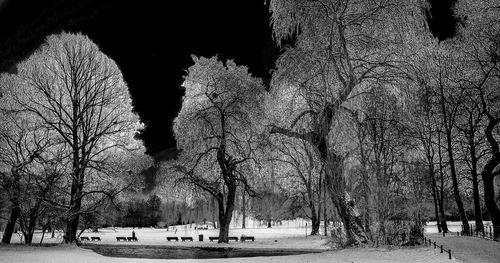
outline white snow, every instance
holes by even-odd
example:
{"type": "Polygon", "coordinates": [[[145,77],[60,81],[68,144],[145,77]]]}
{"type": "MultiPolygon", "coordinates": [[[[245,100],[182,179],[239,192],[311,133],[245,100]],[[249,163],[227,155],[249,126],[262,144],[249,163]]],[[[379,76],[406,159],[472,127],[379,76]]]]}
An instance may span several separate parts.
{"type": "MultiPolygon", "coordinates": [[[[415,262],[419,263],[429,262],[434,263],[446,262],[453,263],[458,261],[454,259],[450,261],[446,255],[440,254],[438,250],[426,247],[402,249],[370,248],[347,249],[336,251],[327,251],[326,241],[325,237],[317,236],[313,237],[307,236],[305,227],[289,227],[290,223],[270,228],[231,229],[230,236],[252,235],[256,238],[256,242],[236,242],[232,241],[228,244],[221,244],[208,241],[208,236],[217,236],[219,230],[195,230],[185,226],[177,226],[177,234],[171,227],[167,233],[166,229],[134,228],[101,229],[99,233],[86,232],[81,236],[99,236],[102,240],[99,244],[117,244],[115,236],[130,236],[133,229],[139,241],[135,242],[121,242],[119,244],[134,245],[198,246],[279,249],[321,249],[325,251],[321,253],[286,256],[241,258],[219,259],[190,259],[182,260],[115,258],[102,256],[90,250],[68,245],[62,245],[50,247],[28,247],[21,245],[0,246],[0,262],[50,262],[57,263],[62,262],[81,263],[85,262],[100,263],[129,262],[151,263],[170,262],[257,262],[261,263],[270,262],[281,262],[285,263],[302,262],[328,262],[332,263],[349,262],[355,262],[359,263],[366,262],[415,262]],[[192,236],[195,242],[166,242],[166,236],[192,236]],[[204,235],[204,242],[197,242],[199,233],[204,235]]],[[[61,240],[47,238],[47,242],[54,243],[61,242],[61,240]]],[[[35,240],[39,240],[40,233],[36,232],[35,240]]]]}
{"type": "Polygon", "coordinates": [[[474,237],[447,235],[444,237],[440,234],[430,234],[425,235],[438,245],[443,245],[444,249],[452,249],[452,256],[464,262],[485,263],[496,263],[500,262],[500,242],[474,237]]]}

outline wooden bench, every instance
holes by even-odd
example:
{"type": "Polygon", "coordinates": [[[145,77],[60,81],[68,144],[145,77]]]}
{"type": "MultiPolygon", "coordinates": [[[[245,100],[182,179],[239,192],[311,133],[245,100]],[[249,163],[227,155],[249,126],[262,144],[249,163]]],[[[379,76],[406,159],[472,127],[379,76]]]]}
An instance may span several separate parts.
{"type": "Polygon", "coordinates": [[[91,240],[94,241],[101,241],[101,238],[99,237],[91,237],[91,240]]]}
{"type": "Polygon", "coordinates": [[[238,241],[238,237],[233,237],[235,236],[231,237],[228,237],[228,241],[235,240],[233,241],[238,241]]]}
{"type": "Polygon", "coordinates": [[[178,237],[166,237],[167,241],[172,241],[173,240],[178,241],[179,240],[178,237]]]}
{"type": "Polygon", "coordinates": [[[183,242],[187,240],[193,241],[193,238],[191,237],[181,237],[181,239],[183,242]]]}
{"type": "Polygon", "coordinates": [[[139,240],[135,237],[127,237],[127,241],[137,241],[139,240]]]}
{"type": "Polygon", "coordinates": [[[241,236],[240,240],[242,241],[240,242],[243,242],[247,240],[250,240],[254,242],[255,241],[255,237],[251,236],[241,236]]]}
{"type": "Polygon", "coordinates": [[[218,237],[209,237],[209,239],[211,242],[215,240],[218,240],[220,238],[218,237]]]}
{"type": "Polygon", "coordinates": [[[90,241],[89,237],[80,237],[80,240],[83,241],[90,241]]]}
{"type": "Polygon", "coordinates": [[[116,240],[119,241],[127,241],[127,238],[125,237],[116,237],[116,240]]]}

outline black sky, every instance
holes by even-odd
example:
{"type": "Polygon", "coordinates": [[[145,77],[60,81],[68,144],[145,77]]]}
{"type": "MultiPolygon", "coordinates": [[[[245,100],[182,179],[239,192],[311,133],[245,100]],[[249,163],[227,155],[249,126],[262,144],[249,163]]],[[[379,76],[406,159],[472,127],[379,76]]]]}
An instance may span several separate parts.
{"type": "MultiPolygon", "coordinates": [[[[146,126],[140,137],[144,140],[149,153],[153,154],[176,145],[171,130],[172,121],[180,108],[182,92],[180,88],[185,69],[191,65],[190,54],[209,56],[217,54],[222,58],[234,58],[238,64],[248,65],[252,73],[259,77],[268,78],[278,52],[272,40],[269,25],[269,14],[263,0],[218,0],[214,1],[200,0],[162,1],[144,0],[138,1],[122,0],[4,0],[0,5],[0,70],[12,70],[16,62],[27,56],[41,43],[47,35],[65,30],[71,32],[81,32],[89,36],[110,57],[115,60],[120,67],[130,90],[135,108],[146,126]]],[[[452,0],[435,0],[430,13],[430,27],[442,39],[453,35],[453,20],[449,7],[452,0]]]]}

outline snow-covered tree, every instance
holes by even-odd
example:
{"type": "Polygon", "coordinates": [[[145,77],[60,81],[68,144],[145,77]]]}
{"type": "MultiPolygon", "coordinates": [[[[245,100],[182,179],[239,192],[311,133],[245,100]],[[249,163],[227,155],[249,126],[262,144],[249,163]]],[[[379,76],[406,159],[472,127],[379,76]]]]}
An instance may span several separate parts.
{"type": "Polygon", "coordinates": [[[14,88],[4,91],[4,95],[19,108],[31,114],[44,128],[54,134],[66,152],[71,171],[67,178],[66,184],[69,198],[62,204],[53,204],[65,208],[66,228],[66,242],[75,242],[80,215],[84,212],[82,205],[84,201],[93,199],[97,196],[110,195],[107,186],[115,186],[109,179],[110,155],[117,149],[126,150],[137,145],[133,135],[142,127],[138,117],[132,110],[132,102],[121,72],[115,62],[100,51],[97,45],[84,35],[79,34],[62,33],[48,36],[44,44],[25,60],[17,65],[17,72],[14,88]]]}
{"type": "MultiPolygon", "coordinates": [[[[401,75],[399,67],[405,59],[413,53],[413,44],[425,25],[422,11],[423,1],[405,1],[389,0],[373,1],[355,0],[351,1],[337,0],[310,0],[306,1],[286,0],[270,0],[271,21],[274,37],[278,43],[293,37],[296,41],[294,46],[286,50],[280,57],[277,63],[278,68],[273,77],[273,94],[284,94],[289,98],[302,97],[302,103],[294,106],[297,110],[291,111],[293,115],[286,115],[273,126],[272,133],[280,133],[287,136],[306,141],[313,146],[325,168],[325,178],[332,201],[345,228],[346,244],[366,243],[367,239],[356,211],[355,205],[346,191],[346,183],[343,170],[344,154],[334,138],[342,133],[337,125],[341,118],[342,107],[353,98],[364,92],[370,85],[391,84],[401,75]],[[309,129],[298,131],[295,126],[305,121],[309,129]]],[[[293,99],[286,102],[293,104],[293,99]]]]}
{"type": "Polygon", "coordinates": [[[228,242],[229,225],[231,220],[237,188],[241,187],[251,196],[255,195],[252,185],[257,179],[257,166],[258,150],[260,146],[262,129],[263,105],[266,96],[266,92],[260,80],[251,76],[246,67],[236,65],[231,59],[224,63],[219,61],[217,57],[207,58],[193,56],[194,65],[189,68],[183,85],[185,92],[181,110],[175,120],[173,127],[178,149],[182,151],[174,168],[179,177],[176,181],[204,190],[215,198],[218,204],[220,229],[219,242],[228,242]]]}

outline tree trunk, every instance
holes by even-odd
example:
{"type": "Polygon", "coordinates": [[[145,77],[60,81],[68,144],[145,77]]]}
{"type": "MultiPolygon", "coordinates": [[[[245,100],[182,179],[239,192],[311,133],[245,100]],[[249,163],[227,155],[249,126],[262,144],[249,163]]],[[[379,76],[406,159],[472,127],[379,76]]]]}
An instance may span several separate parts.
{"type": "Polygon", "coordinates": [[[323,187],[323,212],[324,230],[324,235],[327,236],[328,236],[328,231],[327,233],[328,228],[327,211],[326,199],[327,201],[326,192],[326,183],[324,182],[322,183],[323,187]]]}
{"type": "Polygon", "coordinates": [[[469,138],[469,146],[471,161],[471,171],[473,188],[474,208],[474,213],[476,225],[476,232],[483,232],[484,230],[482,218],[482,214],[480,202],[479,186],[478,181],[477,161],[478,162],[476,155],[476,150],[473,135],[472,133],[472,138],[469,138]]]}
{"type": "Polygon", "coordinates": [[[36,221],[37,217],[35,213],[38,211],[30,211],[29,220],[29,222],[27,228],[23,233],[26,245],[30,245],[32,244],[33,236],[35,229],[36,225],[36,221]]]}
{"type": "Polygon", "coordinates": [[[42,245],[43,241],[47,228],[45,225],[42,227],[42,236],[39,243],[40,247],[42,245]]]}
{"type": "MultiPolygon", "coordinates": [[[[213,225],[214,229],[217,229],[218,228],[217,223],[218,223],[216,213],[217,213],[216,211],[216,207],[215,207],[217,202],[215,198],[215,196],[212,200],[212,217],[213,225]]],[[[218,209],[220,209],[219,207],[218,209]]]]}
{"type": "Polygon", "coordinates": [[[452,145],[452,138],[451,133],[449,130],[446,135],[448,157],[449,162],[452,181],[453,192],[461,220],[463,227],[463,228],[465,232],[469,232],[470,230],[468,221],[460,195],[457,176],[456,171],[452,145]]]}
{"type": "MultiPolygon", "coordinates": [[[[72,207],[69,211],[70,216],[69,217],[66,221],[65,242],[66,243],[70,243],[77,242],[77,234],[79,222],[80,217],[78,212],[80,211],[81,207],[81,197],[77,197],[73,202],[69,202],[72,207]]],[[[77,196],[72,194],[72,198],[71,198],[73,201],[73,196],[77,196]]],[[[77,193],[81,192],[77,190],[77,193]]],[[[73,190],[72,188],[72,192],[73,194],[73,190]]]]}
{"type": "Polygon", "coordinates": [[[229,241],[228,236],[229,238],[229,230],[230,224],[232,217],[234,208],[234,204],[236,193],[236,187],[235,182],[231,180],[228,184],[228,189],[227,194],[226,205],[224,208],[223,196],[224,195],[220,194],[220,198],[218,198],[219,212],[219,223],[220,228],[219,233],[219,238],[218,243],[228,243],[229,241]]]}
{"type": "Polygon", "coordinates": [[[319,215],[318,217],[315,210],[314,210],[312,214],[311,220],[312,222],[312,229],[310,235],[319,235],[320,221],[319,215]]]}
{"type": "Polygon", "coordinates": [[[330,196],[339,216],[342,221],[346,237],[345,245],[357,245],[368,242],[367,238],[362,228],[362,223],[356,210],[353,202],[345,191],[345,181],[343,177],[343,158],[330,151],[325,148],[326,152],[325,165],[326,165],[325,176],[327,186],[330,196]]]}
{"type": "Polygon", "coordinates": [[[500,163],[500,151],[498,143],[493,135],[493,131],[495,127],[500,121],[500,119],[494,119],[489,115],[489,122],[485,130],[485,133],[487,140],[491,147],[491,156],[490,158],[484,167],[482,173],[481,173],[483,181],[485,203],[487,208],[493,225],[494,231],[494,240],[500,240],[500,209],[497,204],[495,200],[495,181],[494,183],[495,176],[499,173],[497,170],[495,174],[495,169],[500,163]]]}
{"type": "Polygon", "coordinates": [[[440,186],[439,193],[441,193],[437,195],[438,199],[439,206],[439,210],[441,217],[441,226],[442,230],[444,233],[448,233],[448,229],[447,224],[446,217],[444,209],[444,174],[443,170],[444,168],[442,164],[443,162],[442,154],[441,149],[441,137],[439,131],[438,134],[438,152],[439,162],[440,182],[440,186]]]}
{"type": "Polygon", "coordinates": [[[20,215],[20,208],[18,203],[13,205],[15,206],[11,209],[9,219],[5,227],[4,232],[2,238],[2,243],[6,244],[10,244],[12,235],[13,234],[16,222],[20,215]]]}
{"type": "Polygon", "coordinates": [[[242,193],[242,228],[245,229],[246,227],[246,205],[245,190],[243,190],[242,193]]]}
{"type": "Polygon", "coordinates": [[[431,180],[432,186],[432,193],[434,205],[435,214],[437,227],[438,228],[438,232],[441,233],[442,231],[441,225],[441,221],[439,215],[438,206],[439,208],[437,193],[437,186],[434,171],[434,165],[432,164],[432,160],[428,160],[429,162],[429,176],[431,180]]]}
{"type": "Polygon", "coordinates": [[[484,188],[484,192],[485,202],[487,208],[493,225],[494,231],[494,240],[500,240],[500,209],[495,201],[494,182],[494,176],[489,173],[489,169],[485,169],[482,174],[484,188]]]}

